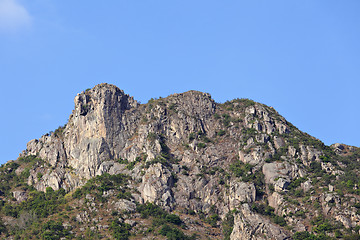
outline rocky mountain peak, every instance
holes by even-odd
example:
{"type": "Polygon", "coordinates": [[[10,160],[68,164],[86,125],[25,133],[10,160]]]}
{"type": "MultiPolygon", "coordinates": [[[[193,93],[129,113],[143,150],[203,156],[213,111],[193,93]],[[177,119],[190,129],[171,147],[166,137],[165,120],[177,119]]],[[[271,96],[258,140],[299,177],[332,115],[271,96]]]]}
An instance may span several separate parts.
{"type": "Polygon", "coordinates": [[[75,107],[73,115],[78,116],[85,116],[90,110],[96,111],[98,108],[103,110],[103,113],[97,117],[107,117],[104,115],[114,112],[118,114],[133,107],[137,107],[138,103],[131,97],[114,85],[103,83],[97,85],[93,88],[82,92],[77,95],[74,100],[75,107]]]}
{"type": "MultiPolygon", "coordinates": [[[[179,234],[177,239],[190,239],[180,233],[179,225],[189,233],[200,234],[199,239],[291,239],[317,239],[355,234],[360,228],[360,190],[359,173],[360,149],[343,144],[325,145],[320,141],[296,128],[271,107],[246,99],[236,99],[222,103],[216,103],[209,94],[196,91],[173,94],[165,98],[151,99],[145,104],[141,104],[114,85],[103,83],[79,93],[74,100],[75,106],[66,125],[38,139],[31,140],[17,161],[8,163],[0,168],[0,197],[5,199],[3,203],[6,209],[14,209],[13,204],[20,206],[34,206],[34,191],[40,196],[50,197],[54,189],[57,194],[68,194],[78,213],[65,221],[71,225],[82,224],[91,224],[90,213],[102,214],[96,222],[117,216],[118,220],[113,221],[111,229],[131,229],[133,235],[149,234],[153,237],[158,235],[148,229],[147,223],[142,218],[152,212],[155,219],[151,226],[164,236],[172,229],[170,234],[179,234]],[[100,211],[104,207],[113,211],[114,215],[100,211]],[[165,222],[161,230],[157,227],[165,222]]],[[[108,226],[93,230],[109,235],[108,226]]],[[[6,224],[19,223],[21,219],[6,220],[6,224]]],[[[84,237],[83,229],[75,234],[84,237]]],[[[6,210],[6,216],[12,213],[6,210]]]]}

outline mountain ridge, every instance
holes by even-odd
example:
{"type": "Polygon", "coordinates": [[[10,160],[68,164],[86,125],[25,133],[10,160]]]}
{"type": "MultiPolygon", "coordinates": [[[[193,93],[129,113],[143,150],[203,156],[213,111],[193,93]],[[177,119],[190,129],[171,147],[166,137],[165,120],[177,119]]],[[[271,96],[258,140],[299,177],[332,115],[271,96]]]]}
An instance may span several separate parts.
{"type": "MultiPolygon", "coordinates": [[[[152,99],[142,105],[114,85],[103,83],[79,93],[74,100],[75,107],[66,125],[40,138],[29,141],[26,148],[17,160],[3,165],[1,171],[1,198],[3,203],[2,218],[6,228],[1,233],[12,237],[11,231],[24,212],[41,216],[26,203],[33,201],[31,193],[37,196],[54,192],[72,199],[71,203],[80,208],[67,211],[75,218],[65,219],[58,215],[66,210],[65,203],[54,203],[65,208],[46,216],[46,220],[61,219],[65,238],[84,237],[86,233],[80,225],[88,226],[90,235],[119,239],[131,238],[180,239],[190,238],[180,232],[179,225],[194,239],[308,239],[316,239],[358,236],[360,217],[356,206],[360,203],[358,175],[359,148],[340,144],[327,146],[317,139],[300,131],[271,107],[246,99],[236,99],[220,104],[215,102],[208,93],[191,90],[187,92],[170,95],[166,98],[152,99]],[[114,216],[102,211],[100,215],[105,219],[120,216],[118,220],[111,220],[112,229],[94,227],[89,216],[100,211],[99,206],[105,206],[118,214],[114,216]],[[166,211],[153,218],[151,232],[146,232],[149,228],[143,210],[149,208],[153,211],[166,211]],[[180,217],[188,219],[171,222],[163,219],[180,217]],[[158,225],[153,221],[166,221],[158,225]],[[78,226],[70,229],[67,224],[78,226]]],[[[18,232],[18,236],[25,236],[35,226],[26,224],[18,232]]],[[[38,232],[42,238],[51,230],[44,225],[38,232]]]]}

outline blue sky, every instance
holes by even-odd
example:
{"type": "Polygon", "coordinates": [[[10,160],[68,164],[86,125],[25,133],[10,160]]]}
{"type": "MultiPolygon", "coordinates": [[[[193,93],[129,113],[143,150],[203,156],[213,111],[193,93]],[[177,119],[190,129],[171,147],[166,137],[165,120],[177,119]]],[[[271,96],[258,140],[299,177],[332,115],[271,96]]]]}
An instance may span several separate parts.
{"type": "Polygon", "coordinates": [[[0,0],[0,75],[1,83],[0,106],[2,110],[0,121],[0,163],[17,158],[29,140],[36,138],[66,123],[73,108],[73,99],[76,94],[99,83],[106,82],[114,84],[143,103],[152,98],[193,89],[210,93],[218,103],[237,98],[249,98],[272,106],[289,121],[302,130],[329,144],[337,142],[360,146],[359,110],[360,68],[360,1],[316,0],[289,1],[271,0],[246,1],[180,0],[128,1],[110,0],[105,1],[33,0],[0,0]]]}

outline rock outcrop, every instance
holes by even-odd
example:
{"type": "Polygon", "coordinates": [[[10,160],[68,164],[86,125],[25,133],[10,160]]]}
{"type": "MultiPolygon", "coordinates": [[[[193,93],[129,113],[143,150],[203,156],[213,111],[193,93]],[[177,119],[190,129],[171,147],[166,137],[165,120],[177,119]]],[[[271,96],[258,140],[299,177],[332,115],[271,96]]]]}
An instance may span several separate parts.
{"type": "MultiPolygon", "coordinates": [[[[132,190],[132,195],[109,204],[116,211],[134,214],[137,204],[151,202],[169,211],[196,214],[213,227],[220,227],[219,223],[232,216],[232,229],[226,237],[232,239],[289,239],[296,232],[310,231],[317,226],[309,226],[309,222],[321,215],[334,219],[350,230],[359,226],[360,218],[357,210],[353,205],[360,202],[357,192],[358,185],[349,176],[350,159],[357,159],[357,148],[335,143],[329,148],[316,139],[302,132],[288,122],[271,107],[245,99],[237,99],[221,104],[216,103],[209,94],[193,91],[171,95],[165,98],[152,99],[146,104],[141,104],[115,86],[108,84],[100,84],[77,95],[74,100],[75,106],[65,126],[28,143],[18,161],[36,156],[42,161],[20,165],[15,172],[19,176],[26,176],[28,184],[41,191],[64,189],[69,192],[81,187],[90,179],[106,174],[123,174],[130,177],[126,186],[132,190]],[[347,200],[342,200],[339,196],[345,194],[339,190],[340,183],[349,187],[347,200]],[[321,174],[325,175],[324,181],[321,174]]],[[[12,195],[19,203],[28,199],[27,191],[15,190],[12,195]]],[[[75,217],[79,223],[91,222],[89,212],[82,211],[75,217]]],[[[97,211],[92,195],[88,194],[85,199],[90,212],[97,211]]],[[[104,190],[102,198],[114,197],[114,190],[104,190]]],[[[192,229],[203,229],[188,216],[186,222],[193,223],[192,229]]],[[[129,218],[125,221],[132,227],[142,225],[129,218]]],[[[211,238],[218,239],[222,235],[214,230],[211,238]]]]}
{"type": "Polygon", "coordinates": [[[235,216],[234,225],[234,229],[230,237],[231,240],[243,240],[274,239],[278,240],[289,239],[286,232],[279,227],[269,221],[269,220],[265,219],[259,215],[252,212],[248,204],[243,204],[240,209],[240,213],[235,216]]]}

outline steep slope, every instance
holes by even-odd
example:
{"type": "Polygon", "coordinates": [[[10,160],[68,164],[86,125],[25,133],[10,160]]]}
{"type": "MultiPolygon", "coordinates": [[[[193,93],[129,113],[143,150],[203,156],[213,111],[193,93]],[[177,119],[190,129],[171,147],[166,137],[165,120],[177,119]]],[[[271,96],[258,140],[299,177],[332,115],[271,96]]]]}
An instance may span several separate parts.
{"type": "Polygon", "coordinates": [[[1,167],[2,218],[5,225],[0,230],[4,236],[52,239],[84,237],[90,238],[141,239],[208,239],[321,239],[333,237],[358,237],[360,219],[359,174],[358,170],[360,155],[359,148],[338,144],[328,147],[318,140],[300,131],[281,116],[271,107],[245,99],[237,99],[221,104],[216,103],[209,94],[193,91],[171,95],[165,98],[152,99],[146,104],[140,104],[115,86],[107,84],[100,84],[75,96],[75,107],[66,125],[27,144],[27,148],[16,161],[7,163],[1,167]]]}

